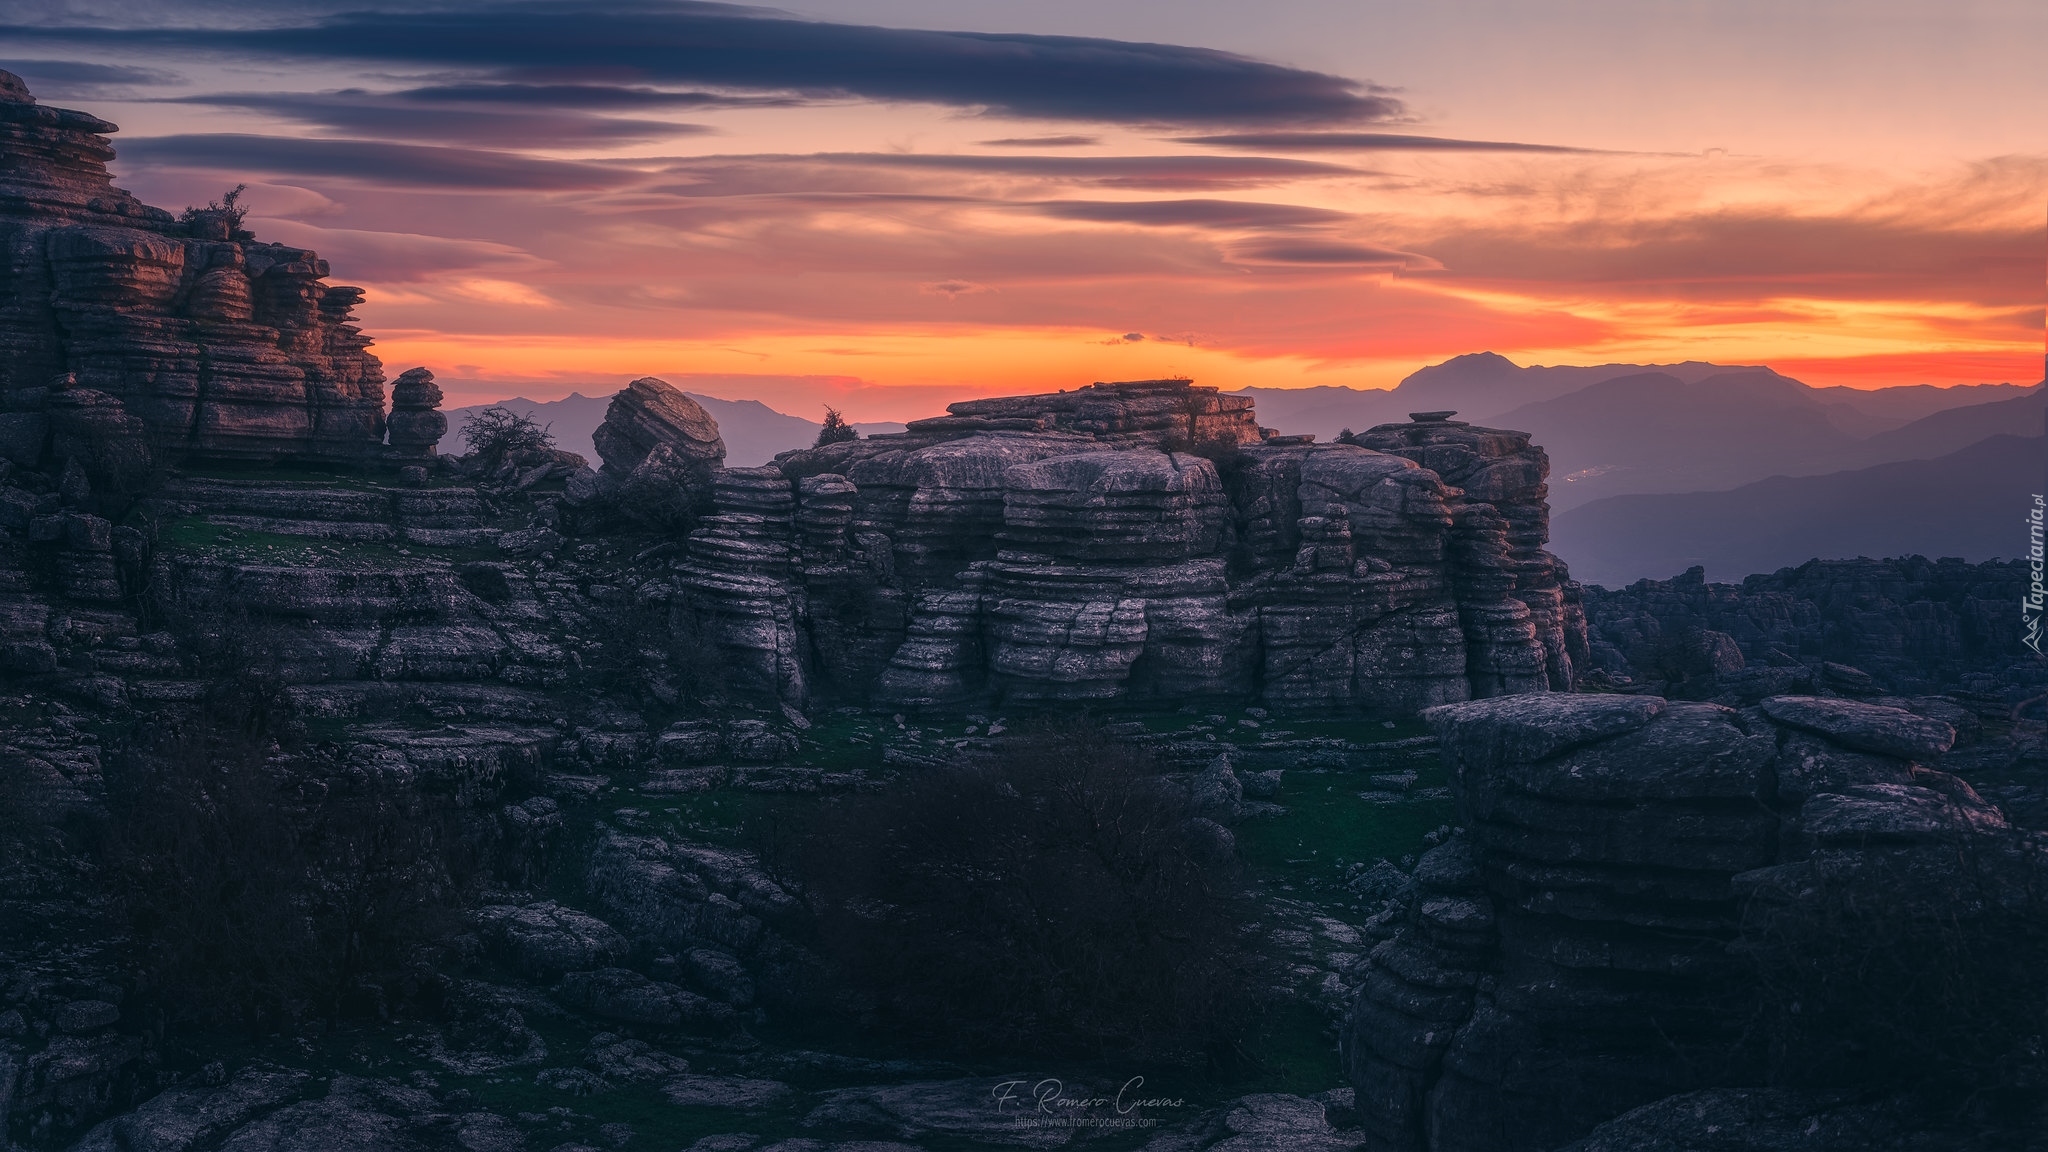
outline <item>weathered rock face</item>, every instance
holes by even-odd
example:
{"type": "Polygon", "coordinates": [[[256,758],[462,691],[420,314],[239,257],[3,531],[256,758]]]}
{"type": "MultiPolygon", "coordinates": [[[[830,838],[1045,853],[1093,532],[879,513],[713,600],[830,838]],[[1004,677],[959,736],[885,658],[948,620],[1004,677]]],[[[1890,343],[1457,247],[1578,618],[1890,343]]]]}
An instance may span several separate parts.
{"type": "Polygon", "coordinates": [[[710,508],[713,473],[721,467],[726,452],[715,421],[693,400],[662,381],[649,377],[634,381],[612,399],[605,419],[592,437],[603,462],[590,491],[608,493],[616,507],[632,519],[662,531],[688,532],[710,508]]]}
{"type": "Polygon", "coordinates": [[[1901,918],[2020,914],[1963,899],[1996,902],[1965,862],[1998,861],[2001,868],[2043,851],[1957,778],[1925,767],[1954,741],[1948,724],[1906,711],[1836,699],[1778,696],[1749,711],[1648,697],[1545,694],[1455,704],[1428,712],[1452,774],[1462,832],[1418,863],[1412,891],[1391,911],[1390,932],[1372,953],[1343,1040],[1360,1119],[1384,1148],[1507,1152],[1555,1147],[1630,1109],[1695,1089],[1759,1086],[1766,1064],[1756,1044],[1757,978],[1747,964],[1762,909],[1794,907],[1830,884],[1848,884],[1859,907],[1891,906],[1901,918]]]}
{"type": "Polygon", "coordinates": [[[363,292],[322,283],[328,267],[309,250],[256,242],[212,217],[187,225],[112,185],[105,166],[115,153],[105,138],[116,126],[83,113],[41,107],[11,73],[0,87],[0,365],[0,434],[11,456],[41,435],[36,425],[53,381],[70,374],[76,387],[117,398],[164,450],[218,458],[356,461],[376,455],[383,437],[383,383],[381,366],[348,316],[363,292]]]}
{"type": "Polygon", "coordinates": [[[1041,396],[969,401],[898,433],[785,454],[773,469],[719,474],[715,514],[692,537],[673,603],[695,613],[758,688],[797,704],[815,695],[904,706],[954,705],[977,699],[1180,701],[1189,698],[1256,700],[1290,707],[1363,707],[1394,713],[1480,696],[1568,687],[1584,636],[1562,565],[1543,551],[1545,461],[1524,435],[1439,423],[1419,437],[1383,431],[1405,454],[1263,433],[1247,401],[1178,381],[1138,381],[1041,396]],[[1463,494],[1411,454],[1455,468],[1473,489],[1463,494]]]}
{"type": "Polygon", "coordinates": [[[1534,678],[1557,690],[1568,690],[1588,661],[1584,621],[1576,590],[1560,561],[1545,550],[1549,535],[1547,494],[1548,459],[1527,433],[1480,428],[1448,418],[1455,413],[1419,413],[1410,424],[1381,425],[1353,437],[1353,442],[1416,461],[1462,491],[1465,510],[1454,519],[1454,549],[1459,553],[1460,616],[1469,641],[1485,648],[1491,657],[1481,674],[1492,674],[1500,691],[1513,691],[1534,678]],[[1539,650],[1530,652],[1523,640],[1523,618],[1539,650]],[[1511,602],[1520,602],[1527,614],[1515,612],[1511,602]]]}

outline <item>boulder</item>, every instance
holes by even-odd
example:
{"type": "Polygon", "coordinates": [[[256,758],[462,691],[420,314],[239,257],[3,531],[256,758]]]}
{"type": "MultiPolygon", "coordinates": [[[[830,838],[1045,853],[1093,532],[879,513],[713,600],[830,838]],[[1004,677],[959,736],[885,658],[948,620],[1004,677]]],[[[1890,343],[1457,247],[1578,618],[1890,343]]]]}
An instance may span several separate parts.
{"type": "Polygon", "coordinates": [[[662,1085],[662,1093],[671,1104],[681,1107],[714,1108],[748,1112],[768,1111],[792,1103],[797,1095],[789,1085],[773,1080],[693,1074],[684,1074],[672,1078],[662,1085]]]}
{"type": "Polygon", "coordinates": [[[604,471],[622,479],[641,467],[657,447],[667,448],[678,469],[698,474],[708,481],[710,471],[723,465],[726,451],[715,420],[685,394],[655,377],[636,379],[613,397],[604,420],[593,434],[593,442],[603,462],[604,471]]]}
{"type": "Polygon", "coordinates": [[[312,1078],[305,1072],[250,1069],[241,1070],[222,1086],[175,1088],[148,1099],[133,1111],[95,1126],[74,1148],[72,1152],[182,1152],[217,1146],[217,1141],[261,1115],[298,1097],[312,1078]]]}
{"type": "Polygon", "coordinates": [[[630,947],[623,936],[600,919],[547,901],[522,907],[492,906],[480,910],[476,917],[490,947],[506,964],[535,979],[550,980],[565,974],[617,964],[626,957],[630,947]]]}

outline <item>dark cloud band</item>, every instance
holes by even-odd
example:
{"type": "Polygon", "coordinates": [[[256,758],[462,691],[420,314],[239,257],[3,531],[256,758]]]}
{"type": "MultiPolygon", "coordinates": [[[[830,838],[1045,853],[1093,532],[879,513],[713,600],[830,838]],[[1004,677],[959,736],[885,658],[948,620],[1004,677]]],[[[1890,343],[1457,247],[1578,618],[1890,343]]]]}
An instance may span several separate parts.
{"type": "Polygon", "coordinates": [[[456,10],[355,11],[290,26],[243,28],[111,28],[4,25],[0,34],[9,39],[424,65],[482,70],[495,78],[551,83],[685,83],[735,89],[981,108],[1000,115],[1142,124],[1299,125],[1381,122],[1405,111],[1399,100],[1357,81],[1208,49],[1083,37],[895,29],[792,19],[730,4],[682,3],[549,3],[499,3],[456,10]]]}
{"type": "Polygon", "coordinates": [[[1553,153],[1590,153],[1598,150],[1565,146],[1501,141],[1486,141],[1374,132],[1298,132],[1274,131],[1178,137],[1174,141],[1181,143],[1250,150],[1430,151],[1553,153]]]}
{"type": "Polygon", "coordinates": [[[610,145],[707,133],[709,129],[700,125],[657,120],[594,115],[577,110],[540,107],[467,105],[443,101],[425,109],[408,93],[376,93],[348,90],[328,93],[223,93],[178,97],[166,102],[238,108],[356,136],[439,141],[495,148],[513,148],[589,144],[610,145]]]}
{"type": "Polygon", "coordinates": [[[22,76],[32,87],[46,94],[59,96],[98,95],[106,89],[173,84],[182,80],[177,74],[157,68],[56,59],[0,58],[0,67],[22,76]]]}
{"type": "Polygon", "coordinates": [[[353,180],[382,185],[473,191],[561,191],[606,189],[628,183],[638,175],[628,170],[593,164],[539,159],[506,152],[368,141],[301,139],[251,134],[193,134],[126,140],[118,150],[121,160],[149,165],[353,180]]]}

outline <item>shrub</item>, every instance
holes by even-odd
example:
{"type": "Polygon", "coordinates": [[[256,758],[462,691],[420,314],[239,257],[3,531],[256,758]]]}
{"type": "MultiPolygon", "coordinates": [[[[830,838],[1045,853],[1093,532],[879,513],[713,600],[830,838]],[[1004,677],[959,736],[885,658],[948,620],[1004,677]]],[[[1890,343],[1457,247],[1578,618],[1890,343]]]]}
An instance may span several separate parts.
{"type": "Polygon", "coordinates": [[[292,730],[274,660],[264,660],[265,631],[232,623],[215,634],[202,657],[209,690],[190,714],[149,719],[107,760],[107,817],[99,843],[104,872],[129,921],[143,993],[174,1023],[238,1025],[258,1033],[389,1006],[421,949],[453,933],[476,870],[454,811],[407,779],[368,774],[325,758],[288,752],[277,741],[292,730]]]}
{"type": "Polygon", "coordinates": [[[191,235],[202,238],[241,241],[254,240],[254,235],[243,227],[249,207],[241,203],[241,196],[246,190],[246,184],[238,184],[217,200],[210,201],[203,207],[188,207],[180,214],[180,221],[191,235]]]}
{"type": "Polygon", "coordinates": [[[1235,863],[1210,825],[1195,821],[1185,793],[1161,779],[1146,753],[1079,721],[1046,721],[1021,730],[989,760],[907,774],[882,794],[842,801],[783,841],[792,876],[812,907],[821,947],[847,971],[894,1031],[965,1051],[1215,1059],[1229,1052],[1253,1013],[1254,959],[1241,942],[1248,909],[1235,863]]]}
{"type": "Polygon", "coordinates": [[[493,405],[470,414],[462,429],[461,435],[469,454],[478,457],[485,466],[494,468],[509,456],[526,451],[552,449],[555,443],[548,426],[499,405],[493,405]]]}
{"type": "Polygon", "coordinates": [[[859,435],[855,429],[845,421],[841,413],[828,406],[825,410],[824,420],[814,446],[821,447],[831,444],[850,441],[859,439],[859,435]]]}
{"type": "Polygon", "coordinates": [[[1957,835],[1950,843],[1914,850],[1822,854],[1791,883],[1747,902],[1738,950],[1751,960],[1763,998],[1763,1037],[1770,1044],[1772,1079],[1787,1086],[1831,1090],[1908,1090],[1945,1107],[2048,1100],[2048,916],[2048,856],[2032,832],[2014,830],[1957,835]]]}

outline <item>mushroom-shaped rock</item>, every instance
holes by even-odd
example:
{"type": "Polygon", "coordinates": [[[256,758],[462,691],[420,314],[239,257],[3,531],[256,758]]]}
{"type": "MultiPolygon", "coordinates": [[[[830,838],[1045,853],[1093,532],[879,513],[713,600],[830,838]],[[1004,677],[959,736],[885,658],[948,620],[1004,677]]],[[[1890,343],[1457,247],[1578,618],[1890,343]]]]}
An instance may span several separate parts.
{"type": "Polygon", "coordinates": [[[389,444],[396,453],[410,456],[431,457],[447,430],[447,417],[438,410],[443,398],[442,391],[427,368],[421,367],[402,372],[391,387],[392,409],[387,423],[389,444]]]}
{"type": "Polygon", "coordinates": [[[726,452],[716,421],[694,400],[660,379],[649,377],[635,380],[613,397],[604,420],[593,435],[593,444],[603,461],[603,470],[620,478],[630,474],[659,447],[666,447],[672,456],[692,463],[706,472],[723,465],[726,452]]]}

